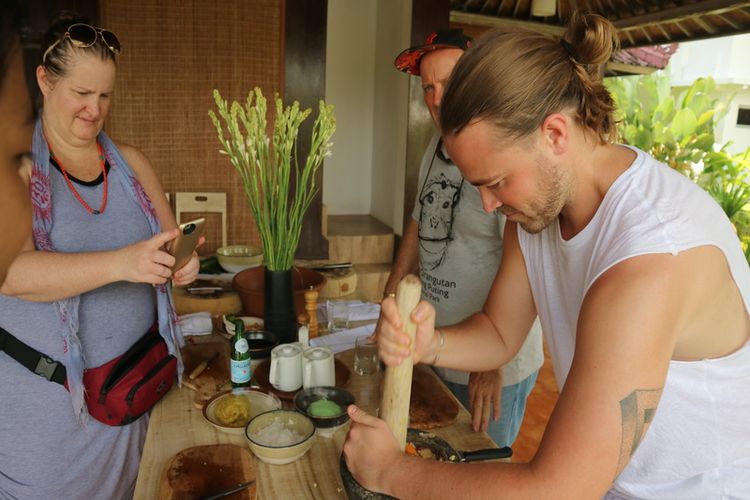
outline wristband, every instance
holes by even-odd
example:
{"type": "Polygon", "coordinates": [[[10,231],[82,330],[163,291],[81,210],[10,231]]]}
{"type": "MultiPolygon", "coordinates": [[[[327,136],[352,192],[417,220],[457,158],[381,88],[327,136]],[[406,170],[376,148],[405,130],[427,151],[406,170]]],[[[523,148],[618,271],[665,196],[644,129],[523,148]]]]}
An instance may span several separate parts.
{"type": "Polygon", "coordinates": [[[439,359],[440,355],[445,343],[445,338],[444,334],[442,330],[438,328],[434,329],[438,332],[439,336],[439,345],[437,351],[433,360],[431,364],[435,366],[439,359]]]}

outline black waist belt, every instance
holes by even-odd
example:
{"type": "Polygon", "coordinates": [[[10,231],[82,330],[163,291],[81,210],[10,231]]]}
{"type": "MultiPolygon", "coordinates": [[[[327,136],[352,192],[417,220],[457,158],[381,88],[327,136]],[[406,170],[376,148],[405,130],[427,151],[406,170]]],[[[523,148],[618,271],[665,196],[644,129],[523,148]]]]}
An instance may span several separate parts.
{"type": "Polygon", "coordinates": [[[63,385],[66,383],[66,367],[61,363],[56,361],[51,358],[27,345],[2,328],[0,328],[0,351],[2,351],[32,372],[50,381],[63,385]]]}

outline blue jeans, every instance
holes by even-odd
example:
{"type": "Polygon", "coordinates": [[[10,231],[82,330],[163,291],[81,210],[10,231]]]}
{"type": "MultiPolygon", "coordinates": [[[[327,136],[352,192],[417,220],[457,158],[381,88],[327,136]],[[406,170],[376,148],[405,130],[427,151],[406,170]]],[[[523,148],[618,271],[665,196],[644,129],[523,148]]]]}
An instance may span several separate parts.
{"type": "MultiPolygon", "coordinates": [[[[537,371],[517,384],[503,387],[501,399],[501,415],[499,420],[490,419],[487,432],[499,447],[511,446],[516,438],[523,420],[527,399],[535,384],[538,373],[537,371]]],[[[447,386],[465,407],[471,412],[467,385],[444,381],[447,386]]]]}

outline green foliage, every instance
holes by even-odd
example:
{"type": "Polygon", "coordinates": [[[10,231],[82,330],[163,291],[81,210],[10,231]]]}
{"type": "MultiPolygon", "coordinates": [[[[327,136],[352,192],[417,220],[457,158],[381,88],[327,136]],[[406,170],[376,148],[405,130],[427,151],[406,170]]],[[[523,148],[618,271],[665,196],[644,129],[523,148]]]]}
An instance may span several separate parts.
{"type": "Polygon", "coordinates": [[[714,138],[714,123],[727,112],[727,105],[714,96],[716,85],[712,78],[700,78],[676,99],[672,96],[669,78],[664,74],[657,73],[641,77],[610,78],[605,81],[617,105],[618,130],[624,142],[642,149],[661,161],[689,176],[693,176],[692,165],[701,161],[706,153],[713,150],[714,138]]]}
{"type": "Polygon", "coordinates": [[[704,168],[697,181],[719,204],[732,222],[741,240],[745,254],[750,263],[750,147],[745,152],[737,155],[731,155],[723,149],[716,152],[710,152],[704,158],[704,168]]]}
{"type": "Polygon", "coordinates": [[[742,153],[734,156],[723,150],[708,153],[704,158],[704,168],[698,179],[698,183],[712,195],[722,208],[733,223],[747,225],[748,213],[746,208],[750,202],[750,149],[742,153]]]}
{"type": "Polygon", "coordinates": [[[708,192],[721,206],[733,224],[741,240],[746,257],[750,263],[750,148],[740,155],[729,155],[725,145],[718,151],[714,150],[714,125],[728,111],[728,102],[723,102],[715,96],[716,84],[712,78],[699,78],[676,99],[672,94],[670,82],[666,74],[656,73],[649,76],[612,78],[605,81],[617,106],[618,131],[622,141],[650,153],[654,157],[691,178],[708,192]]]}
{"type": "Polygon", "coordinates": [[[260,89],[256,87],[249,95],[244,106],[234,100],[230,105],[221,96],[218,90],[214,90],[213,95],[222,122],[211,109],[208,113],[217,131],[219,140],[223,148],[220,152],[229,156],[231,163],[240,174],[247,199],[261,238],[266,266],[270,271],[286,270],[292,267],[301,232],[303,217],[319,188],[316,184],[316,173],[326,156],[330,156],[332,147],[331,137],[335,131],[335,119],[332,106],[320,101],[318,118],[314,122],[309,153],[302,168],[298,165],[297,150],[297,139],[300,126],[311,113],[310,109],[301,110],[297,101],[285,108],[277,93],[274,98],[276,113],[272,137],[267,135],[267,102],[260,89]],[[292,172],[294,176],[294,192],[292,193],[292,172]]]}

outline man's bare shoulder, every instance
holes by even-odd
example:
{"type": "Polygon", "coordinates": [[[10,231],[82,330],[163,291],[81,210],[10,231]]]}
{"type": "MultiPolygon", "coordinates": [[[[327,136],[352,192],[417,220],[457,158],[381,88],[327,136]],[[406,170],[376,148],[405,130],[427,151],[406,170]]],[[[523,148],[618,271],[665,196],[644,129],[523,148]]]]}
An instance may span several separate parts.
{"type": "Polygon", "coordinates": [[[598,316],[625,314],[629,321],[636,321],[636,317],[656,323],[661,334],[674,335],[674,354],[676,359],[698,359],[717,357],[732,351],[738,344],[747,339],[747,313],[738,289],[728,269],[726,258],[721,250],[714,246],[707,245],[690,249],[675,255],[667,253],[649,254],[629,258],[613,266],[599,277],[586,294],[586,302],[595,302],[602,311],[587,311],[598,316]]]}

